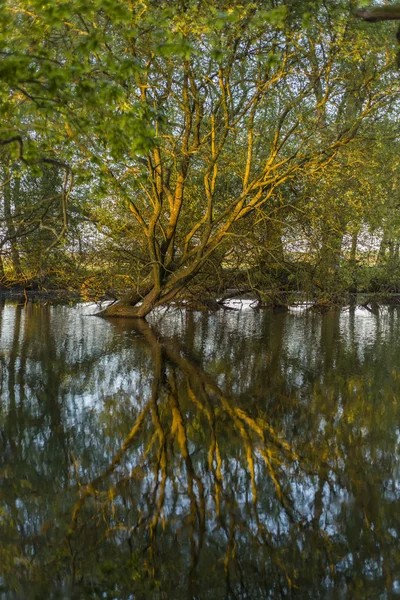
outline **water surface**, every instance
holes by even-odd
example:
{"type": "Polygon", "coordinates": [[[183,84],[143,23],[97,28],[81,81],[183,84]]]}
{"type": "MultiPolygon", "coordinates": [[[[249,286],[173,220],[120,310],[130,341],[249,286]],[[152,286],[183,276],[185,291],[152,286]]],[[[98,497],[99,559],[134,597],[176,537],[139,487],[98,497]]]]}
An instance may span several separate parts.
{"type": "Polygon", "coordinates": [[[400,597],[400,314],[396,308],[373,313],[355,310],[319,315],[304,311],[277,313],[249,309],[208,314],[179,311],[158,313],[146,323],[129,320],[108,321],[89,316],[94,308],[3,304],[0,310],[0,598],[46,599],[51,598],[162,599],[385,598],[400,597]]]}

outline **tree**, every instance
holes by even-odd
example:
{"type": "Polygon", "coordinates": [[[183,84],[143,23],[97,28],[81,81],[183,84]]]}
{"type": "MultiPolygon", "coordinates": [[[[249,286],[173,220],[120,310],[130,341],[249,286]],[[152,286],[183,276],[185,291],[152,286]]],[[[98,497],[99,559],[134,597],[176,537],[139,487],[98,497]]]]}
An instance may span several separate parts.
{"type": "Polygon", "coordinates": [[[16,32],[10,39],[3,38],[5,61],[0,74],[12,117],[2,143],[17,147],[17,157],[29,164],[54,161],[76,171],[76,184],[89,175],[92,186],[102,191],[111,213],[116,202],[128,209],[123,229],[136,244],[137,285],[103,314],[145,317],[154,307],[178,297],[215,256],[221,265],[236,240],[269,207],[274,207],[281,190],[310,175],[322,173],[368,123],[396,100],[396,93],[387,96],[389,60],[372,52],[342,1],[327,9],[322,2],[304,29],[304,5],[295,1],[277,8],[271,3],[247,3],[232,7],[221,1],[216,6],[188,1],[173,6],[168,2],[126,6],[111,2],[104,6],[79,2],[63,5],[33,3],[28,13],[20,3],[10,3],[8,17],[16,32]]]}

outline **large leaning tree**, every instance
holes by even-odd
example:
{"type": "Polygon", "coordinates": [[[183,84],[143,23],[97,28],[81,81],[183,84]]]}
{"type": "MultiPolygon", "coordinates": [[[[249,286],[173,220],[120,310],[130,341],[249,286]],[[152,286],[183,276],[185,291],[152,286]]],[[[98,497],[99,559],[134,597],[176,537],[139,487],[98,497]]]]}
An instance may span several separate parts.
{"type": "Polygon", "coordinates": [[[323,174],[342,151],[364,133],[369,124],[380,119],[398,99],[397,81],[392,78],[391,52],[376,53],[353,17],[355,3],[338,0],[331,3],[277,2],[145,1],[125,3],[76,0],[64,3],[6,0],[3,20],[6,26],[1,35],[0,93],[3,104],[0,141],[26,169],[43,163],[65,171],[65,186],[75,172],[75,185],[85,178],[109,200],[108,209],[125,206],[125,212],[119,228],[135,247],[132,269],[137,274],[136,283],[119,301],[105,310],[104,315],[144,317],[154,308],[179,296],[215,255],[222,262],[238,236],[267,214],[266,209],[274,204],[282,187],[298,183],[303,178],[323,174]]]}

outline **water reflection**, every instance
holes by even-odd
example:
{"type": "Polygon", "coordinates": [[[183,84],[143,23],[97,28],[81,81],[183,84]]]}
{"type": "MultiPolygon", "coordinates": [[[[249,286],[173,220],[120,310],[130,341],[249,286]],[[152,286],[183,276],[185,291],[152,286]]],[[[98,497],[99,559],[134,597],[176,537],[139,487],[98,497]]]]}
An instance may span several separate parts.
{"type": "Polygon", "coordinates": [[[111,322],[85,316],[92,309],[28,305],[24,308],[5,304],[0,313],[0,598],[312,598],[390,598],[400,592],[399,368],[399,313],[393,309],[374,315],[361,311],[325,315],[244,311],[207,315],[199,313],[165,313],[154,317],[152,324],[119,320],[111,322]]]}

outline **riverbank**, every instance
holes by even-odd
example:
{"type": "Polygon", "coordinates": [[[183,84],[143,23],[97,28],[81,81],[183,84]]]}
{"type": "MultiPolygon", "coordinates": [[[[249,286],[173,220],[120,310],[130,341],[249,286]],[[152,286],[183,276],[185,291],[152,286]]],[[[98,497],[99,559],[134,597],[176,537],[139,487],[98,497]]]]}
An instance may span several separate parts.
{"type": "MultiPolygon", "coordinates": [[[[266,309],[282,310],[295,306],[301,306],[311,310],[322,312],[354,306],[358,306],[374,312],[382,306],[395,306],[400,305],[400,293],[350,293],[338,298],[321,298],[313,297],[305,292],[278,292],[274,291],[266,292],[261,295],[245,291],[231,289],[221,297],[185,298],[172,302],[167,306],[193,311],[212,312],[220,310],[239,310],[245,306],[255,310],[266,309]]],[[[28,290],[20,288],[6,289],[2,288],[0,292],[0,301],[6,300],[20,304],[25,304],[29,302],[41,304],[73,304],[90,301],[99,306],[103,306],[115,302],[115,298],[106,295],[96,299],[89,299],[76,291],[59,289],[47,290],[28,290]]]]}

